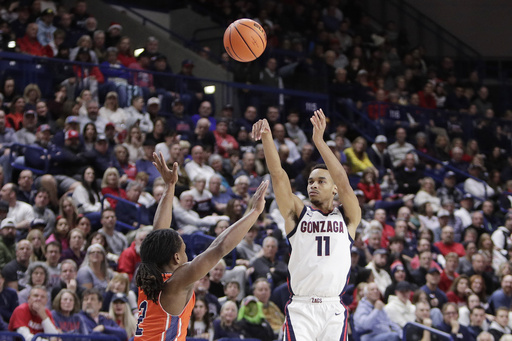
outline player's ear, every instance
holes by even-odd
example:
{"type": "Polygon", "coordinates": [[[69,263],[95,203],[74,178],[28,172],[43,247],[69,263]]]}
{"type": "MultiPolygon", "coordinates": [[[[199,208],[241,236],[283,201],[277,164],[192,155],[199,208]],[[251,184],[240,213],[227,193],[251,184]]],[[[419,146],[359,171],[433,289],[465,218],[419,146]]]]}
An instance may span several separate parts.
{"type": "Polygon", "coordinates": [[[179,253],[175,253],[173,258],[175,262],[175,263],[179,264],[180,260],[180,256],[179,253]]]}
{"type": "Polygon", "coordinates": [[[336,196],[334,195],[338,194],[338,189],[336,185],[334,185],[333,188],[333,195],[336,196]]]}

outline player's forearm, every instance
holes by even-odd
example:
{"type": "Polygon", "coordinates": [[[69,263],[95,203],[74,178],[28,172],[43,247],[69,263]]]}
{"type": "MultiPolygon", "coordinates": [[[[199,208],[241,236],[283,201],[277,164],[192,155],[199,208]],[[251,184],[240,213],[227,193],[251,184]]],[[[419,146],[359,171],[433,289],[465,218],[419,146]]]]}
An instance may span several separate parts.
{"type": "Polygon", "coordinates": [[[269,171],[272,176],[284,170],[282,170],[281,164],[278,153],[271,134],[267,133],[262,135],[262,139],[264,150],[265,158],[269,171]]]}
{"type": "Polygon", "coordinates": [[[171,185],[167,185],[165,189],[159,204],[156,211],[154,220],[153,224],[155,230],[160,229],[165,229],[170,227],[172,220],[172,210],[175,188],[175,184],[171,185]]]}
{"type": "Polygon", "coordinates": [[[210,247],[218,252],[218,256],[223,257],[233,250],[240,242],[257,220],[259,213],[255,209],[251,209],[248,213],[239,220],[232,225],[217,237],[210,247]]]}

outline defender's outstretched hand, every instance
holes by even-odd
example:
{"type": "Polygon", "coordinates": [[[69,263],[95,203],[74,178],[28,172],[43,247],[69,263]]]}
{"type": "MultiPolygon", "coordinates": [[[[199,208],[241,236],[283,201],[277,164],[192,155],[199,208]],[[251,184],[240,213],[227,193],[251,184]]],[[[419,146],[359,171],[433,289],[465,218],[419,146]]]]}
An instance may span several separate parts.
{"type": "Polygon", "coordinates": [[[258,121],[253,125],[252,134],[252,138],[256,141],[261,140],[262,134],[268,133],[272,132],[271,131],[268,121],[265,119],[263,119],[258,121]]]}
{"type": "Polygon", "coordinates": [[[326,119],[322,109],[321,109],[314,111],[314,115],[310,118],[310,120],[313,125],[313,134],[312,138],[315,143],[318,141],[323,141],[323,138],[326,127],[326,119]]]}
{"type": "Polygon", "coordinates": [[[264,180],[259,186],[257,190],[253,196],[254,200],[254,209],[261,214],[263,211],[265,207],[265,195],[269,184],[269,180],[264,180]]]}
{"type": "Polygon", "coordinates": [[[178,163],[174,162],[172,170],[169,169],[166,163],[161,151],[158,156],[157,153],[153,153],[153,159],[154,159],[153,163],[161,175],[164,181],[168,185],[175,185],[178,180],[178,163]]]}

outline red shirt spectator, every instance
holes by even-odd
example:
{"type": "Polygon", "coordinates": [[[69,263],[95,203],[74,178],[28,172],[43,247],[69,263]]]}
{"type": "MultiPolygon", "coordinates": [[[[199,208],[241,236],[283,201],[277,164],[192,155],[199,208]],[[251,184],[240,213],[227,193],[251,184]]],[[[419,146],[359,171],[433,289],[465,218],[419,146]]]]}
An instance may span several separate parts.
{"type": "Polygon", "coordinates": [[[238,149],[239,145],[235,138],[227,133],[227,121],[220,120],[217,124],[215,132],[213,132],[216,140],[216,148],[218,153],[224,158],[229,158],[229,151],[238,149]]]}
{"type": "Polygon", "coordinates": [[[131,282],[141,260],[140,253],[140,247],[144,239],[148,235],[149,231],[143,229],[139,229],[136,234],[134,240],[131,245],[122,252],[119,258],[118,263],[118,271],[124,273],[128,274],[131,282]]]}
{"type": "Polygon", "coordinates": [[[437,106],[435,97],[433,91],[433,85],[429,82],[428,81],[425,85],[423,90],[418,92],[419,100],[419,105],[424,108],[435,109],[437,106]]]}
{"type": "Polygon", "coordinates": [[[32,23],[27,26],[25,37],[22,38],[18,38],[16,42],[18,48],[20,52],[36,56],[44,56],[53,57],[53,54],[50,49],[48,49],[41,45],[37,39],[38,26],[36,23],[32,23]]]}

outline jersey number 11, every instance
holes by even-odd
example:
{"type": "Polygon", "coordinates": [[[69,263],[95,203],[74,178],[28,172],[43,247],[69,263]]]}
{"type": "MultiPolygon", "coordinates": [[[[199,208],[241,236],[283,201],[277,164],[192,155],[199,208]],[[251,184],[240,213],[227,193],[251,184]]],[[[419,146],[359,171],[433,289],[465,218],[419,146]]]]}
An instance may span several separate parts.
{"type": "Polygon", "coordinates": [[[330,254],[330,237],[328,236],[318,236],[315,238],[317,242],[317,256],[329,256],[330,254]],[[322,238],[323,240],[325,245],[323,249],[322,247],[322,238]]]}

